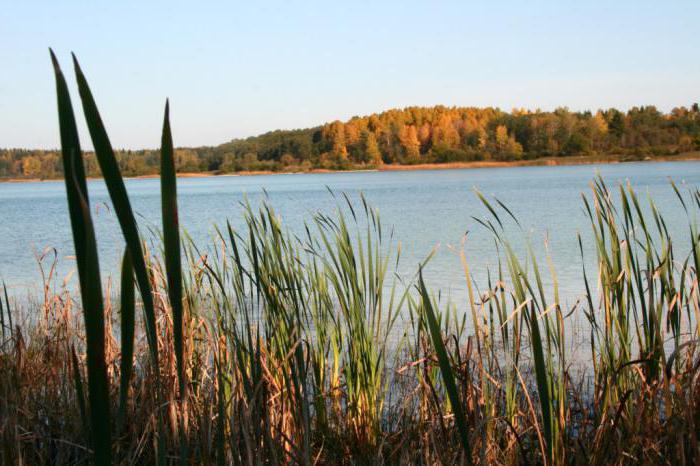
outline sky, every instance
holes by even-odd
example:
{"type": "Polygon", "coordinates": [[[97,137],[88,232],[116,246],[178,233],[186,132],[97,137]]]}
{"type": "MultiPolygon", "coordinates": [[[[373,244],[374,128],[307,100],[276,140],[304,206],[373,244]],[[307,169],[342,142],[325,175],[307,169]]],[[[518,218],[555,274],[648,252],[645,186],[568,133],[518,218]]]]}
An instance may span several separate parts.
{"type": "MultiPolygon", "coordinates": [[[[54,80],[47,47],[53,47],[71,84],[75,82],[69,53],[75,52],[91,86],[114,147],[135,149],[158,147],[165,99],[170,98],[174,139],[177,146],[215,145],[271,130],[309,127],[397,107],[447,105],[551,110],[564,105],[574,110],[655,105],[663,111],[700,101],[700,1],[542,1],[514,2],[492,1],[305,1],[218,2],[138,1],[40,1],[0,0],[0,147],[55,148],[59,146],[54,80]]],[[[79,121],[83,147],[90,148],[83,121],[79,121]]],[[[72,85],[72,95],[77,108],[77,89],[72,85]]]]}

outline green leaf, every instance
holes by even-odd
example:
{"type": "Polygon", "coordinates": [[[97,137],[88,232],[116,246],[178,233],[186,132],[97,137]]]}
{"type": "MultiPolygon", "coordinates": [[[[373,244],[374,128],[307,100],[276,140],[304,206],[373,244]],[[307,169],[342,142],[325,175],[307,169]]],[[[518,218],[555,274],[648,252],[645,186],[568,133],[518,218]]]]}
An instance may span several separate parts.
{"type": "Polygon", "coordinates": [[[137,283],[142,297],[146,324],[146,331],[155,370],[159,368],[155,312],[149,279],[139,234],[136,222],[116,158],[95,102],[85,77],[74,55],[73,56],[74,64],[78,86],[86,121],[100,167],[132,260],[137,283]]]}
{"type": "Polygon", "coordinates": [[[95,453],[94,458],[95,464],[104,465],[111,464],[111,445],[109,389],[105,359],[105,339],[103,301],[97,248],[90,211],[83,163],[75,121],[67,85],[55,55],[50,51],[55,73],[57,92],[59,122],[65,179],[79,278],[86,336],[88,387],[90,410],[90,424],[95,453]]]}
{"type": "Polygon", "coordinates": [[[421,269],[419,272],[419,287],[431,337],[434,346],[443,380],[452,408],[457,426],[460,434],[460,438],[462,445],[468,464],[472,464],[472,452],[470,447],[466,416],[463,411],[461,401],[457,389],[453,373],[442,338],[442,333],[424,282],[421,269]]]}
{"type": "MultiPolygon", "coordinates": [[[[169,102],[166,101],[162,134],[161,151],[161,197],[165,261],[168,289],[168,295],[173,314],[173,336],[179,386],[180,399],[182,408],[186,395],[186,377],[184,364],[183,335],[183,310],[181,256],[177,196],[176,171],[172,138],[169,119],[169,102]]],[[[181,426],[181,461],[186,464],[186,439],[183,426],[181,426]]]]}
{"type": "Polygon", "coordinates": [[[10,304],[7,291],[7,287],[4,281],[3,283],[4,295],[5,299],[6,309],[8,319],[8,323],[10,332],[11,337],[13,333],[13,329],[12,316],[10,304]]]}
{"type": "Polygon", "coordinates": [[[133,268],[131,256],[128,250],[125,250],[122,261],[121,278],[121,306],[120,310],[121,318],[121,350],[120,373],[120,390],[118,420],[118,424],[121,428],[125,419],[129,388],[133,367],[134,340],[135,324],[135,296],[133,268]]]}
{"type": "Polygon", "coordinates": [[[552,419],[550,397],[549,379],[544,357],[542,337],[539,327],[535,306],[533,304],[530,309],[529,320],[529,324],[533,356],[535,367],[536,381],[542,413],[544,428],[544,434],[547,447],[547,464],[552,464],[553,450],[552,419]]]}

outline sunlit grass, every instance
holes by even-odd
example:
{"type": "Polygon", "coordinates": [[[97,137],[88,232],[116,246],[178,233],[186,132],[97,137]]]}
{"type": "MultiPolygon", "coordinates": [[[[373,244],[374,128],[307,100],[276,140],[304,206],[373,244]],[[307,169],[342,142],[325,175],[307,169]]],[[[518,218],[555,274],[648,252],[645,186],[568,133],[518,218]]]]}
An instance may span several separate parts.
{"type": "Polygon", "coordinates": [[[698,344],[700,240],[696,220],[700,207],[700,192],[675,190],[688,218],[689,249],[680,248],[654,201],[642,202],[630,185],[611,190],[597,177],[582,201],[593,231],[593,244],[580,243],[582,256],[595,253],[597,269],[580,271],[583,300],[567,310],[560,301],[556,272],[549,257],[537,257],[528,240],[522,254],[505,234],[509,223],[520,226],[517,216],[498,201],[476,191],[484,207],[476,219],[494,238],[494,267],[484,284],[473,280],[472,259],[461,252],[469,301],[445,304],[424,284],[421,267],[411,281],[397,275],[400,253],[376,211],[365,201],[339,200],[337,213],[320,213],[308,219],[304,232],[291,233],[268,203],[241,206],[245,226],[236,230],[228,222],[218,227],[210,245],[196,245],[179,226],[175,170],[167,105],[162,134],[162,241],[154,252],[145,247],[107,136],[85,78],[76,63],[80,95],[93,142],[126,243],[117,310],[103,289],[78,137],[65,79],[54,59],[68,203],[76,254],[81,306],[66,286],[36,302],[0,302],[0,442],[3,464],[151,464],[155,463],[212,464],[684,464],[700,460],[697,432],[700,402],[698,344]],[[590,325],[590,352],[571,353],[567,322],[582,316],[590,325]]]}

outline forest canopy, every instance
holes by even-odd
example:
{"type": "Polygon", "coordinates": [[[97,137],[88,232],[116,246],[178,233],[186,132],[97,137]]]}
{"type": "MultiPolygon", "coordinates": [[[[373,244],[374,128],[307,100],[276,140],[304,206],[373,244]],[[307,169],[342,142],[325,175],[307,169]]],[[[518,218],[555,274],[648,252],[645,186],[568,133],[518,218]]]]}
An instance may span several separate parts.
{"type": "MultiPolygon", "coordinates": [[[[564,107],[550,112],[515,109],[508,113],[496,108],[450,107],[409,107],[353,118],[345,122],[335,121],[313,128],[293,130],[279,130],[210,147],[177,148],[176,161],[179,172],[232,173],[242,171],[306,171],[314,169],[345,169],[378,167],[383,164],[406,164],[481,161],[506,161],[552,157],[611,154],[650,157],[700,150],[700,108],[696,103],[689,107],[678,107],[666,114],[653,106],[635,107],[625,112],[614,109],[579,112],[573,112],[564,107]]],[[[0,149],[0,178],[60,178],[62,174],[60,152],[56,150],[0,149]]],[[[159,152],[155,150],[119,150],[116,154],[124,176],[154,175],[159,171],[159,152]]],[[[93,153],[86,153],[87,176],[101,176],[93,153]]]]}

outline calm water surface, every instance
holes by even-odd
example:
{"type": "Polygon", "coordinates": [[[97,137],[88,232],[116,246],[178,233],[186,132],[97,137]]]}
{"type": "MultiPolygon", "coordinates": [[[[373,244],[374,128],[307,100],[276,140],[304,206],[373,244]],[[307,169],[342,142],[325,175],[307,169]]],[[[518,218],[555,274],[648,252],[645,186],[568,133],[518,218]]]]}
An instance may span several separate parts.
{"type": "MultiPolygon", "coordinates": [[[[393,229],[394,244],[401,241],[402,255],[399,271],[401,276],[409,277],[433,248],[439,247],[426,272],[428,283],[456,301],[465,294],[464,274],[457,254],[465,234],[469,232],[464,247],[475,276],[483,283],[487,266],[494,267],[494,245],[488,233],[471,216],[482,218],[488,213],[472,192],[475,186],[490,198],[497,197],[519,218],[525,232],[510,228],[510,237],[516,242],[529,235],[537,251],[543,252],[546,236],[565,301],[570,305],[582,292],[581,261],[576,234],[581,232],[587,251],[593,252],[589,226],[582,208],[581,192],[590,193],[589,184],[598,170],[610,186],[629,180],[644,200],[650,193],[666,218],[671,234],[679,239],[685,255],[687,246],[687,222],[667,178],[692,186],[700,185],[700,162],[673,162],[669,163],[633,163],[592,166],[533,167],[395,172],[379,172],[231,177],[185,178],[178,180],[181,223],[198,244],[206,244],[216,224],[223,225],[228,218],[234,226],[242,226],[241,202],[247,196],[254,206],[267,194],[272,205],[290,230],[299,231],[315,212],[333,213],[339,202],[326,189],[345,193],[357,201],[361,192],[379,211],[385,230],[393,229]]],[[[55,248],[59,260],[58,275],[64,277],[74,268],[72,242],[63,181],[27,183],[0,183],[0,276],[14,295],[37,293],[41,276],[35,256],[48,248],[55,248]]],[[[124,245],[103,181],[88,182],[104,277],[116,274],[124,245]]],[[[138,214],[143,234],[160,223],[160,192],[157,178],[126,181],[134,210],[138,214]]]]}

